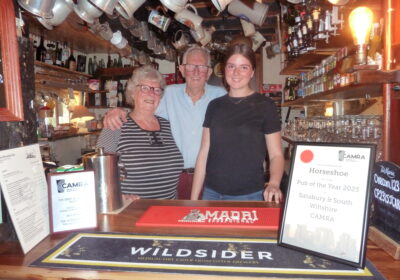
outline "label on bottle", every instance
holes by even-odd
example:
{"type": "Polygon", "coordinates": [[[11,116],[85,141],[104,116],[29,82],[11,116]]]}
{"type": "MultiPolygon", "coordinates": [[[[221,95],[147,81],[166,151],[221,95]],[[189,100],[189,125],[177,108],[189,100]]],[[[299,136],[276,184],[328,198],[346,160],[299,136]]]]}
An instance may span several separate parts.
{"type": "Polygon", "coordinates": [[[76,62],[71,60],[69,62],[69,70],[76,71],[76,62]]]}

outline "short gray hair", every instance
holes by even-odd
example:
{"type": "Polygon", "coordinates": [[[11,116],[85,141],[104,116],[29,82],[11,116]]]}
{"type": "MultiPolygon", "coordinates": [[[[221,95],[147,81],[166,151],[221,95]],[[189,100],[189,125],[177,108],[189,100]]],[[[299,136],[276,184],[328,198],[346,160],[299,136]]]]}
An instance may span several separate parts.
{"type": "Polygon", "coordinates": [[[127,88],[125,94],[126,103],[133,105],[133,101],[132,94],[134,91],[137,85],[139,85],[143,80],[154,81],[159,82],[161,88],[165,88],[165,81],[163,77],[158,70],[149,65],[145,65],[135,69],[131,77],[128,81],[127,84],[127,88]]]}
{"type": "Polygon", "coordinates": [[[203,54],[207,59],[207,66],[211,66],[211,58],[209,50],[203,47],[201,47],[196,45],[187,49],[183,55],[182,60],[182,64],[186,64],[187,59],[188,55],[195,52],[199,52],[203,54]]]}

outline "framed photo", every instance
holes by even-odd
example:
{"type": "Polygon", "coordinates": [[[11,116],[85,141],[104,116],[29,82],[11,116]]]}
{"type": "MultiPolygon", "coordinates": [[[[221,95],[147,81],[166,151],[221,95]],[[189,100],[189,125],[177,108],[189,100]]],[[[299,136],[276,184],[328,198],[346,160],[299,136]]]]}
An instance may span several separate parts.
{"type": "Polygon", "coordinates": [[[18,45],[16,29],[14,1],[10,0],[1,0],[0,3],[0,78],[0,121],[20,121],[24,120],[20,71],[20,66],[18,52],[18,45]]]}
{"type": "Polygon", "coordinates": [[[51,232],[54,233],[77,230],[78,229],[85,229],[98,227],[97,226],[96,193],[95,188],[94,171],[79,171],[75,172],[53,173],[48,174],[50,209],[50,222],[51,232]]]}
{"type": "Polygon", "coordinates": [[[288,189],[279,236],[278,244],[284,246],[304,251],[351,265],[357,267],[365,267],[365,258],[368,226],[369,200],[371,177],[375,156],[375,145],[366,144],[300,143],[294,143],[288,189]]]}

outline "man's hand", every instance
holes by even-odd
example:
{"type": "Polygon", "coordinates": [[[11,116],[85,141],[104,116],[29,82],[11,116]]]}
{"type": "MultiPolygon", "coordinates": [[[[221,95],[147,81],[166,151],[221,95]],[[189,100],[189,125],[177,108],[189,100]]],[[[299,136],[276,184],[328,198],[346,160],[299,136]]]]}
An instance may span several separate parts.
{"type": "Polygon", "coordinates": [[[280,189],[280,187],[269,183],[267,183],[266,186],[267,186],[264,192],[264,200],[268,202],[273,202],[280,203],[283,199],[283,195],[280,189]]]}
{"type": "Polygon", "coordinates": [[[121,128],[123,124],[123,123],[127,121],[127,112],[124,110],[120,108],[115,108],[109,111],[108,111],[104,117],[103,123],[104,127],[112,130],[116,130],[121,128]]]}

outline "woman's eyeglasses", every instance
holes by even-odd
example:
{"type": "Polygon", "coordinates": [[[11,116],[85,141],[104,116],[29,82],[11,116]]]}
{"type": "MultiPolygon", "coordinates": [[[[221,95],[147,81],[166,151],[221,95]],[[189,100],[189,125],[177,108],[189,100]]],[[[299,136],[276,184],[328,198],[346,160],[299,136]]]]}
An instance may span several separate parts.
{"type": "Polygon", "coordinates": [[[162,134],[158,131],[151,131],[147,132],[147,133],[150,146],[162,146],[164,144],[164,140],[162,134]]]}
{"type": "Polygon", "coordinates": [[[246,73],[250,71],[252,68],[251,66],[246,64],[238,65],[233,64],[229,63],[227,64],[226,65],[226,70],[227,70],[231,72],[236,71],[234,70],[238,69],[238,71],[242,73],[246,73]]]}
{"type": "Polygon", "coordinates": [[[161,96],[163,92],[163,89],[158,87],[153,87],[145,85],[139,85],[141,84],[137,85],[137,87],[140,87],[140,90],[144,93],[148,94],[152,92],[156,95],[159,96],[161,96]]]}
{"type": "Polygon", "coordinates": [[[204,73],[208,71],[209,67],[210,66],[204,65],[200,65],[188,64],[184,64],[185,68],[186,71],[191,72],[195,71],[196,67],[197,68],[199,72],[204,73]]]}

